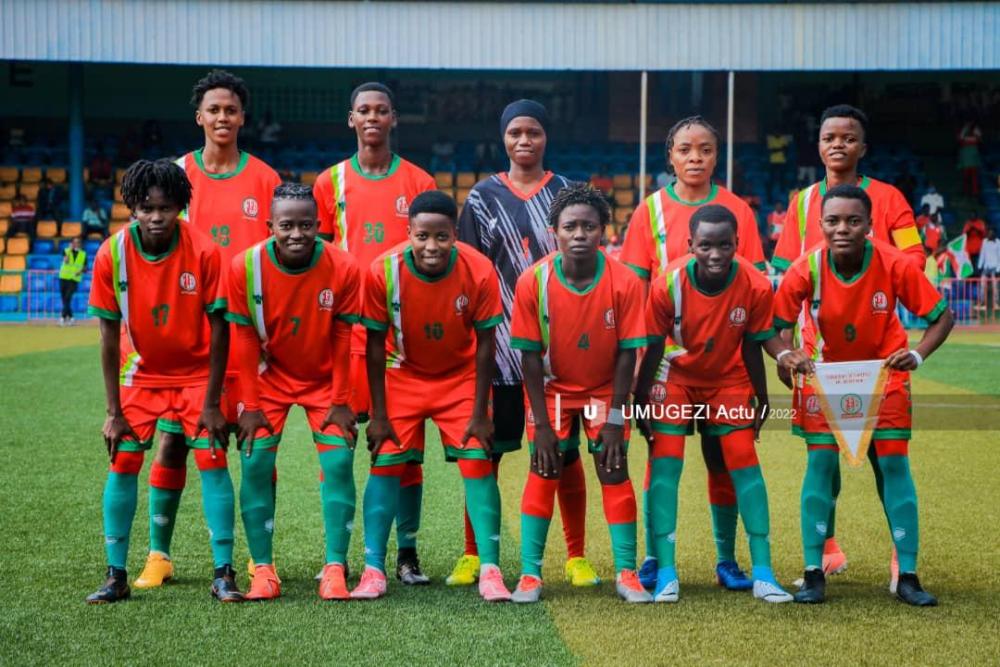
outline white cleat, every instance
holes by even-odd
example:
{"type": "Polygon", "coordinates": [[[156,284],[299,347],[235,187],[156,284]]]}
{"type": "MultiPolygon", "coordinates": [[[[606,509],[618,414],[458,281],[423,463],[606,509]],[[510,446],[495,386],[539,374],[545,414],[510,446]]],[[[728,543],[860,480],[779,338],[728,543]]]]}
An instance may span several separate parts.
{"type": "Polygon", "coordinates": [[[768,603],[780,603],[791,602],[794,597],[778,586],[768,581],[759,580],[755,580],[753,586],[753,593],[754,597],[768,603]]]}
{"type": "Polygon", "coordinates": [[[676,603],[679,599],[679,580],[675,579],[666,584],[663,589],[655,593],[653,598],[653,602],[658,603],[676,603]]]}
{"type": "Polygon", "coordinates": [[[515,603],[536,603],[540,601],[542,592],[542,580],[532,575],[522,575],[515,590],[511,595],[511,601],[515,603]]]}
{"type": "Polygon", "coordinates": [[[648,603],[653,601],[652,595],[642,586],[635,570],[622,570],[616,577],[616,590],[619,596],[627,603],[648,603]]]}

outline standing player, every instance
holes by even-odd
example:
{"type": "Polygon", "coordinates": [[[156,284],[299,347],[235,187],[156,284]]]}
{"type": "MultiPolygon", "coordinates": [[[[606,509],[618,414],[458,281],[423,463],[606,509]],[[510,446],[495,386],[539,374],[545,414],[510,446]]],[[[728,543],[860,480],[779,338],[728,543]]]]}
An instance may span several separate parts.
{"type": "Polygon", "coordinates": [[[401,485],[407,469],[423,461],[425,420],[432,419],[439,428],[447,459],[456,460],[464,482],[467,508],[480,550],[479,592],[486,601],[510,600],[499,568],[500,496],[490,459],[494,431],[488,408],[489,391],[494,369],[495,327],[503,320],[496,274],[486,257],[456,239],[457,210],[454,201],[444,193],[433,191],[416,196],[409,208],[408,240],[372,263],[366,283],[363,322],[368,329],[366,360],[371,391],[372,413],[366,435],[373,462],[364,497],[365,569],[351,598],[374,599],[386,594],[385,560],[387,539],[401,499],[401,485]]]}
{"type": "MultiPolygon", "coordinates": [[[[912,405],[908,372],[914,370],[945,341],[954,323],[944,299],[909,257],[886,243],[871,239],[873,201],[861,187],[841,184],[825,192],[821,204],[824,243],[793,263],[779,287],[775,305],[775,322],[780,328],[791,329],[806,304],[824,361],[848,361],[883,359],[890,372],[869,451],[878,485],[900,567],[896,595],[906,603],[921,606],[936,605],[936,599],[922,589],[915,573],[918,547],[917,499],[908,460],[912,405]],[[909,349],[907,336],[896,314],[897,301],[930,323],[917,347],[909,349]]],[[[822,412],[806,410],[803,423],[808,452],[808,463],[802,491],[801,525],[806,568],[803,588],[794,596],[797,602],[823,602],[826,593],[822,562],[839,461],[836,441],[822,412]]],[[[809,406],[813,391],[808,385],[803,391],[803,404],[809,406]]]]}
{"type": "Polygon", "coordinates": [[[778,585],[771,568],[768,500],[754,444],[763,417],[752,406],[766,410],[769,404],[763,366],[747,367],[742,350],[745,345],[761,345],[787,368],[807,370],[807,358],[800,352],[793,352],[773,331],[772,288],[769,280],[747,261],[734,255],[738,244],[736,216],[728,209],[717,204],[700,207],[690,218],[691,257],[679,259],[652,283],[646,312],[649,346],[642,362],[636,388],[636,404],[662,409],[651,421],[639,421],[645,436],[652,444],[648,500],[653,516],[654,535],[650,536],[659,568],[653,601],[676,602],[679,597],[679,582],[675,564],[678,489],[683,463],[685,435],[693,432],[693,416],[707,423],[704,432],[720,437],[724,462],[732,478],[750,547],[754,596],[767,602],[788,602],[793,598],[778,585]],[[666,380],[657,379],[665,352],[666,380]],[[704,413],[696,414],[691,406],[705,406],[704,413]]]}
{"type": "Polygon", "coordinates": [[[578,443],[571,435],[569,423],[582,416],[601,485],[605,515],[610,531],[618,594],[627,602],[638,603],[651,601],[636,575],[636,502],[626,463],[628,428],[623,416],[635,367],[636,351],[646,343],[642,314],[642,283],[619,262],[609,259],[599,247],[603,232],[610,220],[609,206],[600,192],[585,184],[566,187],[557,194],[548,214],[560,250],[538,262],[520,277],[516,287],[511,344],[522,352],[522,368],[528,404],[527,434],[531,451],[531,467],[522,500],[522,575],[512,599],[523,603],[538,602],[542,593],[541,565],[555,497],[566,453],[578,443]]]}
{"type": "Polygon", "coordinates": [[[242,409],[238,436],[243,448],[240,505],[255,572],[247,600],[272,599],[280,595],[280,582],[273,567],[272,548],[275,507],[272,478],[278,447],[289,408],[295,403],[305,408],[323,473],[321,488],[327,556],[318,592],[323,599],[348,599],[345,577],[346,557],[355,508],[355,491],[353,471],[354,415],[347,405],[350,329],[359,319],[359,269],[349,254],[316,238],[318,223],[312,188],[298,184],[284,184],[275,189],[268,225],[274,236],[233,259],[228,280],[231,309],[227,318],[236,325],[242,409]]]}
{"type": "MultiPolygon", "coordinates": [[[[391,133],[397,122],[393,93],[384,84],[371,82],[360,85],[351,92],[348,126],[357,134],[357,152],[352,157],[322,171],[313,187],[319,213],[321,237],[330,240],[353,256],[361,268],[362,289],[368,273],[367,268],[375,258],[405,240],[409,205],[419,193],[437,188],[432,176],[391,151],[391,133]]],[[[405,584],[427,584],[430,580],[421,572],[416,546],[422,501],[422,466],[409,466],[404,477],[397,521],[397,577],[405,584]]],[[[369,412],[369,393],[365,363],[365,328],[359,325],[354,328],[351,344],[350,406],[362,422],[369,412]]]]}
{"type": "MultiPolygon", "coordinates": [[[[225,281],[232,257],[266,237],[271,194],[280,181],[276,172],[263,162],[238,148],[237,137],[244,123],[249,94],[243,80],[226,71],[213,70],[194,85],[191,102],[195,109],[195,121],[204,131],[204,147],[180,157],[176,162],[185,172],[192,187],[191,201],[182,215],[194,228],[211,237],[220,251],[223,270],[220,279],[225,281]]],[[[160,445],[151,468],[149,510],[150,550],[145,567],[134,583],[137,588],[157,587],[173,576],[173,565],[169,553],[179,504],[186,480],[187,451],[180,422],[162,418],[158,424],[162,434],[160,445]]],[[[231,346],[223,388],[221,408],[229,424],[235,428],[238,367],[235,346],[231,346]]]]}
{"type": "Polygon", "coordinates": [[[96,258],[89,312],[100,319],[102,358],[108,413],[103,432],[112,462],[104,494],[105,545],[109,568],[106,584],[86,599],[90,603],[116,602],[130,596],[126,570],[129,536],[137,502],[137,479],[146,450],[151,446],[158,419],[164,418],[181,423],[187,446],[195,449],[195,458],[202,477],[204,504],[215,568],[212,594],[222,602],[242,601],[232,568],[234,509],[233,488],[226,461],[227,425],[219,407],[230,333],[224,319],[225,299],[221,291],[219,254],[208,239],[177,222],[179,214],[190,202],[191,187],[182,170],[167,160],[138,161],[127,170],[122,181],[122,196],[137,221],[104,242],[96,258]]]}
{"type": "MultiPolygon", "coordinates": [[[[532,100],[518,100],[508,105],[501,116],[500,129],[510,164],[508,172],[495,174],[477,184],[470,193],[459,219],[459,239],[471,245],[490,258],[499,277],[504,320],[497,328],[496,374],[493,381],[492,395],[495,436],[493,451],[494,474],[498,474],[502,453],[520,449],[525,423],[525,408],[519,352],[511,346],[510,329],[515,287],[518,277],[534,263],[555,250],[556,246],[547,215],[555,195],[571,182],[564,177],[544,170],[543,163],[547,140],[548,115],[545,107],[532,100]]],[[[578,450],[574,448],[567,453],[559,483],[558,495],[567,547],[566,578],[577,586],[597,585],[599,577],[584,556],[586,509],[585,477],[578,450]]],[[[472,528],[466,515],[465,522],[465,550],[446,582],[451,585],[472,585],[479,570],[479,560],[472,528]]],[[[578,429],[578,422],[573,422],[574,434],[578,429]]]]}
{"type": "MultiPolygon", "coordinates": [[[[860,174],[859,163],[866,153],[868,118],[862,111],[849,105],[836,105],[825,109],[821,117],[818,150],[826,170],[825,179],[803,189],[791,198],[786,221],[772,258],[774,267],[784,272],[799,257],[824,240],[820,219],[820,202],[828,190],[842,184],[857,185],[867,193],[872,203],[872,237],[895,246],[912,259],[918,268],[924,269],[925,255],[912,209],[903,194],[893,186],[860,174]]],[[[847,558],[834,538],[835,500],[828,523],[828,539],[824,552],[824,571],[828,574],[837,574],[847,568],[847,558]]],[[[795,432],[801,434],[801,423],[797,420],[804,415],[801,400],[801,377],[793,390],[793,405],[797,406],[795,432]]],[[[814,335],[807,329],[795,328],[793,339],[801,337],[808,351],[815,352],[814,335]]],[[[840,475],[839,466],[834,477],[834,499],[839,495],[840,475]]],[[[787,385],[790,377],[781,376],[787,385]]],[[[896,560],[894,555],[892,567],[895,571],[896,560]]],[[[803,316],[802,323],[806,324],[809,320],[803,316]]]]}
{"type": "MultiPolygon", "coordinates": [[[[667,161],[678,180],[647,197],[632,215],[620,259],[645,280],[655,279],[670,263],[689,253],[690,232],[689,224],[692,213],[702,205],[715,204],[728,208],[737,218],[738,255],[763,271],[765,262],[755,216],[747,203],[729,191],[713,183],[712,176],[717,162],[720,136],[713,126],[698,115],[678,121],[669,131],[666,142],[667,161]]],[[[716,576],[719,583],[731,590],[747,590],[752,584],[735,561],[735,544],[738,515],[735,489],[726,468],[718,437],[702,433],[702,451],[708,472],[708,486],[717,554],[716,576]]],[[[651,588],[655,583],[657,568],[650,537],[655,529],[650,523],[650,514],[644,502],[647,555],[640,573],[644,585],[651,588]]],[[[756,349],[758,364],[764,363],[756,349]]],[[[647,483],[650,470],[647,466],[647,483]]]]}

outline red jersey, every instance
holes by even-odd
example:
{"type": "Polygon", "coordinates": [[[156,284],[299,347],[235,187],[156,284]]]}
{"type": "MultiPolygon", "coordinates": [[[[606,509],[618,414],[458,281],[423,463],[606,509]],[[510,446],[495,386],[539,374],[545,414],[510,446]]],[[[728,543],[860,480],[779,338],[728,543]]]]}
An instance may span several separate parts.
{"type": "Polygon", "coordinates": [[[883,359],[908,345],[906,333],[896,314],[897,302],[919,316],[934,322],[947,307],[946,301],[908,255],[885,243],[869,240],[866,245],[861,271],[849,280],[839,276],[825,244],[799,259],[791,266],[781,282],[775,301],[775,325],[781,328],[791,328],[806,303],[811,329],[815,331],[818,323],[817,342],[822,361],[843,361],[883,359]]]}
{"type": "Polygon", "coordinates": [[[179,221],[169,249],[161,255],[151,256],[143,250],[140,242],[139,223],[135,222],[125,227],[103,243],[96,256],[88,312],[103,319],[121,320],[124,326],[121,347],[122,361],[120,379],[122,385],[154,388],[196,386],[207,382],[209,373],[210,325],[206,313],[226,310],[225,294],[220,279],[220,255],[210,240],[179,221]]]}
{"type": "Polygon", "coordinates": [[[240,160],[235,170],[224,174],[206,173],[202,159],[202,150],[198,149],[179,158],[176,163],[183,168],[192,186],[192,198],[184,216],[194,227],[212,238],[220,250],[224,267],[228,266],[233,257],[269,236],[267,222],[270,217],[270,206],[274,190],[282,181],[277,173],[262,161],[246,152],[240,152],[240,160]]]}
{"type": "Polygon", "coordinates": [[[753,212],[747,203],[729,191],[713,183],[708,197],[698,202],[687,202],[677,195],[672,184],[655,192],[636,208],[631,217],[621,253],[621,261],[631,268],[641,277],[647,279],[657,276],[672,262],[690,253],[688,242],[690,238],[689,224],[692,214],[702,206],[710,204],[723,205],[736,216],[738,241],[737,254],[763,270],[766,266],[756,220],[753,212]]]}
{"type": "MultiPolygon", "coordinates": [[[[910,205],[900,191],[891,185],[865,176],[857,185],[867,192],[872,202],[872,223],[871,236],[880,241],[894,245],[912,259],[917,267],[922,269],[925,259],[921,240],[910,205]]],[[[791,197],[786,221],[775,248],[771,263],[780,270],[787,270],[792,263],[812,247],[825,242],[820,223],[821,215],[821,202],[827,191],[825,179],[800,191],[791,197]]]]}
{"type": "Polygon", "coordinates": [[[567,407],[574,407],[572,402],[585,403],[593,396],[604,396],[612,392],[616,354],[619,349],[636,349],[646,345],[643,311],[643,284],[628,268],[599,250],[597,257],[597,270],[593,283],[582,291],[572,287],[563,274],[561,252],[552,253],[535,264],[521,275],[516,284],[511,329],[512,347],[524,351],[542,352],[546,378],[546,394],[559,394],[567,407]]]}
{"type": "Polygon", "coordinates": [[[664,359],[657,379],[689,386],[704,387],[726,387],[745,383],[750,380],[740,351],[745,338],[762,341],[773,337],[773,291],[769,280],[747,260],[735,256],[724,287],[717,293],[706,293],[697,282],[695,257],[689,256],[671,264],[651,285],[646,308],[646,326],[650,338],[666,339],[664,359]]]}
{"type": "Polygon", "coordinates": [[[293,270],[281,265],[275,253],[275,240],[271,238],[254,246],[233,259],[229,268],[229,311],[226,318],[237,324],[255,328],[264,357],[258,374],[266,377],[269,383],[291,397],[314,390],[318,384],[330,384],[336,361],[343,361],[343,373],[347,374],[347,359],[333,360],[331,356],[335,319],[352,325],[360,320],[359,288],[360,272],[354,258],[330,244],[317,239],[310,265],[302,269],[293,270]]]}
{"type": "Polygon", "coordinates": [[[497,274],[489,260],[469,245],[457,241],[452,249],[447,268],[442,275],[431,277],[420,273],[414,262],[413,251],[409,244],[401,244],[372,263],[366,280],[362,322],[369,329],[386,331],[387,368],[402,368],[423,376],[455,375],[475,372],[476,337],[472,331],[496,327],[503,319],[497,274]]]}

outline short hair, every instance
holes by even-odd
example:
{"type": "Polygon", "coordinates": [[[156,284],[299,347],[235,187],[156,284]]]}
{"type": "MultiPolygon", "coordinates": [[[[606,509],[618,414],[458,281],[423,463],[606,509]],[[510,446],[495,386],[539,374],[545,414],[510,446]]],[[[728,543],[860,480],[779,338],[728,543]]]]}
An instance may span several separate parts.
{"type": "Polygon", "coordinates": [[[870,197],[862,188],[849,184],[841,184],[829,189],[823,197],[821,203],[821,211],[828,201],[835,198],[852,199],[862,202],[867,215],[870,220],[872,209],[872,203],[870,197]]]}
{"type": "Polygon", "coordinates": [[[693,126],[700,126],[708,130],[713,136],[717,147],[721,145],[721,136],[714,126],[710,124],[707,120],[700,115],[695,115],[680,120],[672,126],[668,132],[666,140],[666,151],[669,153],[672,149],[674,143],[675,135],[681,130],[693,126]]]}
{"type": "Polygon", "coordinates": [[[722,205],[714,204],[710,204],[699,207],[691,216],[689,223],[689,231],[692,238],[701,222],[714,223],[728,223],[732,229],[734,235],[738,234],[738,222],[734,213],[728,208],[722,205]]]}
{"type": "Polygon", "coordinates": [[[384,94],[389,100],[390,106],[394,111],[395,103],[394,94],[390,88],[384,84],[377,82],[367,82],[359,85],[351,92],[350,99],[350,105],[352,110],[359,95],[364,92],[378,92],[384,94]]]}
{"type": "Polygon", "coordinates": [[[610,223],[611,215],[607,200],[603,194],[588,183],[575,183],[560,190],[554,198],[550,207],[548,217],[549,225],[553,228],[557,226],[560,215],[567,207],[575,205],[588,205],[597,211],[600,223],[602,227],[606,226],[610,223]]]}
{"type": "Polygon", "coordinates": [[[279,200],[299,200],[310,201],[315,207],[316,203],[312,187],[301,183],[284,182],[275,187],[272,197],[272,205],[279,200]]]}
{"type": "Polygon", "coordinates": [[[249,91],[243,79],[227,71],[219,69],[213,69],[195,84],[192,90],[191,104],[195,107],[199,107],[206,93],[213,89],[226,89],[231,91],[239,98],[243,110],[247,110],[249,103],[249,91]]]}
{"type": "Polygon", "coordinates": [[[151,188],[156,187],[161,189],[165,197],[184,210],[190,202],[192,193],[191,185],[183,169],[168,159],[160,159],[153,161],[141,159],[129,166],[122,178],[121,189],[122,200],[133,212],[148,196],[151,188]]]}
{"type": "Polygon", "coordinates": [[[826,108],[823,112],[820,119],[820,128],[826,120],[833,118],[850,118],[856,120],[862,128],[863,137],[867,140],[868,132],[868,119],[865,113],[859,109],[853,106],[845,104],[839,104],[826,108]]]}
{"type": "Polygon", "coordinates": [[[439,214],[448,218],[455,224],[458,216],[456,203],[450,195],[438,190],[430,190],[421,193],[415,197],[409,206],[408,219],[412,221],[418,215],[422,213],[439,214]]]}

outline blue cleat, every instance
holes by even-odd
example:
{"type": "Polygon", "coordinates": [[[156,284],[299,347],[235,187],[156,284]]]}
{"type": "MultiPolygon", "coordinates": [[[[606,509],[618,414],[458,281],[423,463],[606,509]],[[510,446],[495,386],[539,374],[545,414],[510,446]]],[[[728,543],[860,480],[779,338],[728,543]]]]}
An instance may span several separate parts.
{"type": "Polygon", "coordinates": [[[650,557],[646,557],[641,566],[638,573],[639,580],[643,587],[648,590],[652,590],[656,587],[658,574],[658,563],[656,558],[650,557]]]}
{"type": "Polygon", "coordinates": [[[679,582],[677,572],[675,567],[665,567],[658,570],[655,591],[653,597],[653,601],[657,603],[662,602],[674,603],[678,601],[679,597],[679,582]]]}
{"type": "Polygon", "coordinates": [[[793,601],[793,596],[782,589],[776,580],[771,567],[758,567],[754,566],[752,570],[753,582],[753,593],[754,597],[768,603],[782,603],[793,601]]]}
{"type": "Polygon", "coordinates": [[[736,562],[732,561],[722,561],[717,564],[716,568],[716,572],[718,584],[728,590],[739,591],[751,590],[753,587],[753,582],[740,568],[736,562]]]}

